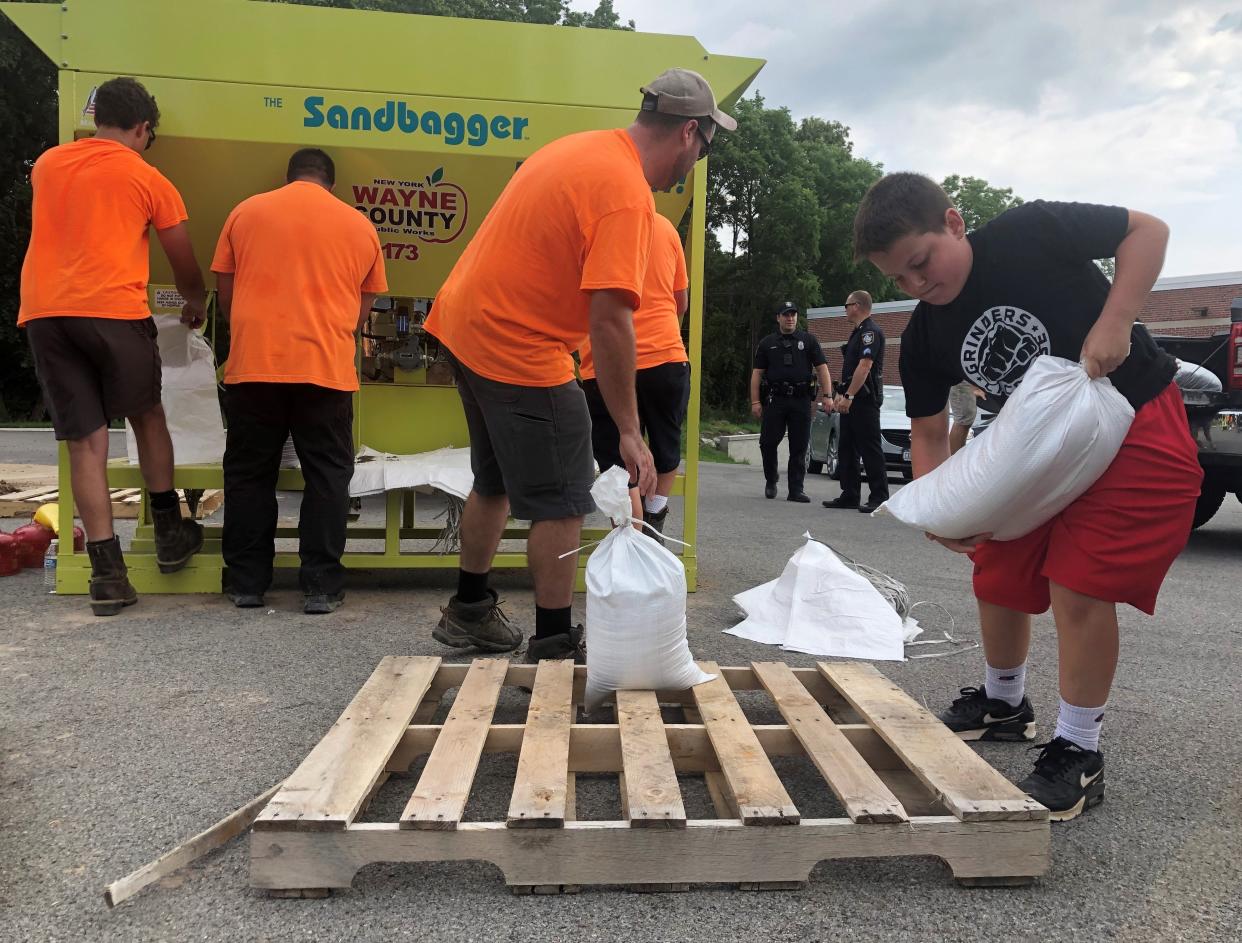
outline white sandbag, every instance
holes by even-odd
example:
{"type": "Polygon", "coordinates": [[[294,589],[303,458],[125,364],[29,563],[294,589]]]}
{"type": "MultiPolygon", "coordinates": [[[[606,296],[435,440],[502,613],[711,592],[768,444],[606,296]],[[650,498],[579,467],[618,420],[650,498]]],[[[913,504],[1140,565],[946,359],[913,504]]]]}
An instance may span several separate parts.
{"type": "Polygon", "coordinates": [[[903,660],[907,630],[901,617],[865,577],[846,566],[827,546],[806,535],[806,543],[789,560],[780,578],[734,596],[734,601],[748,617],[725,633],[766,644],[779,645],[785,650],[820,656],[858,658],[872,660],[903,660]]]}
{"type": "Polygon", "coordinates": [[[686,631],[686,584],[683,564],[674,554],[630,525],[631,508],[626,469],[613,467],[599,477],[592,488],[592,495],[600,511],[619,523],[591,554],[586,567],[586,625],[587,673],[585,708],[590,712],[615,690],[683,690],[714,678],[698,669],[689,650],[686,631]]]}
{"type": "MultiPolygon", "coordinates": [[[[162,403],[172,441],[175,465],[220,464],[224,453],[225,433],[218,396],[214,355],[206,339],[180,322],[178,316],[155,316],[162,367],[162,403]]],[[[126,426],[127,459],[131,465],[139,462],[136,439],[128,422],[126,426]]]]}
{"type": "Polygon", "coordinates": [[[888,513],[910,526],[946,538],[964,538],[990,532],[996,540],[1012,540],[1026,535],[1061,512],[1099,478],[1116,456],[1134,418],[1133,408],[1107,378],[1091,380],[1079,364],[1047,355],[1037,358],[984,435],[972,440],[935,470],[903,487],[875,513],[888,513]]]}

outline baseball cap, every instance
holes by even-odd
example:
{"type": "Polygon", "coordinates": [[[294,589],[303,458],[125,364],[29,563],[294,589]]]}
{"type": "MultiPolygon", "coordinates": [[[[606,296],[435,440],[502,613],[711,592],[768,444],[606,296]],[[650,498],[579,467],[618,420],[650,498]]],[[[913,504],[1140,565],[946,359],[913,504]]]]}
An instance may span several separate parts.
{"type": "Polygon", "coordinates": [[[791,301],[786,301],[777,310],[776,315],[778,316],[791,311],[795,313],[799,312],[797,305],[791,301]]]}
{"type": "Polygon", "coordinates": [[[718,109],[715,96],[710,85],[704,77],[693,71],[674,67],[662,73],[640,90],[647,96],[651,96],[655,101],[649,106],[645,100],[642,108],[662,113],[690,118],[710,117],[715,124],[727,131],[734,131],[737,126],[736,120],[718,109]]]}

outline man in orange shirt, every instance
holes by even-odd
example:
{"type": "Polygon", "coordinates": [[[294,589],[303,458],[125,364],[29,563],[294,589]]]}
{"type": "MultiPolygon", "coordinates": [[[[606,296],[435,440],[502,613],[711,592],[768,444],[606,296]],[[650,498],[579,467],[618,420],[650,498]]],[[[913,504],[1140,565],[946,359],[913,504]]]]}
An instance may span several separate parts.
{"type": "Polygon", "coordinates": [[[227,218],[211,265],[218,278],[218,303],[231,325],[231,349],[225,368],[227,437],[224,459],[225,515],[222,547],[233,603],[240,608],[260,607],[272,576],[277,508],[275,491],[284,443],[291,434],[305,481],[299,520],[300,581],[306,613],[319,614],[335,611],[343,600],[348,488],[354,469],[353,394],[359,387],[355,365],[356,337],[378,293],[388,290],[380,244],[373,226],[358,212],[332,195],[336,172],[331,158],[319,148],[294,152],[287,167],[287,186],[243,200],[227,218]]]}
{"type": "Polygon", "coordinates": [[[143,476],[150,494],[158,567],[164,574],[180,570],[203,544],[201,525],[183,518],[173,483],[173,448],[161,402],[161,361],[146,296],[149,276],[149,229],[154,227],[185,301],[181,321],[196,328],[205,320],[206,289],[188,236],[186,207],[175,187],[140,155],[154,143],[160,114],[154,98],[133,78],[116,78],[100,84],[95,96],[96,135],[52,148],[38,158],[31,172],[33,199],[31,238],[22,269],[19,325],[26,331],[57,439],[67,442],[75,502],[85,528],[91,565],[90,600],[95,615],[114,615],[137,600],[113,526],[107,478],[108,423],[126,417],[134,430],[143,476]]]}
{"type": "MultiPolygon", "coordinates": [[[[662,533],[668,512],[668,501],[680,463],[681,432],[690,394],[688,357],[681,336],[681,319],[688,307],[688,277],[682,241],[674,225],[664,216],[657,214],[640,307],[633,316],[636,339],[636,395],[640,424],[647,437],[657,477],[654,493],[640,497],[636,489],[631,492],[635,504],[634,517],[640,517],[657,532],[662,533]]],[[[600,470],[624,465],[619,452],[619,432],[608,411],[598,384],[589,340],[580,351],[580,371],[592,421],[592,448],[600,470]]]]}
{"type": "Polygon", "coordinates": [[[591,337],[600,392],[618,428],[620,457],[643,493],[655,489],[652,456],[642,439],[635,396],[635,336],[631,318],[640,301],[654,227],[653,189],[666,190],[685,177],[707,152],[718,127],[732,131],[737,123],[718,109],[710,85],[697,73],[673,68],[642,89],[642,109],[629,128],[575,134],[546,145],[521,164],[458,261],[437,298],[425,327],[449,350],[469,428],[474,485],[463,512],[460,581],[432,636],[449,646],[507,652],[519,646],[523,634],[506,619],[488,582],[491,564],[509,514],[532,522],[526,550],[535,588],[535,629],[525,659],[581,658],[582,629],[572,625],[571,606],[582,518],[593,510],[590,417],[583,392],[575,380],[572,353],[591,337]]]}

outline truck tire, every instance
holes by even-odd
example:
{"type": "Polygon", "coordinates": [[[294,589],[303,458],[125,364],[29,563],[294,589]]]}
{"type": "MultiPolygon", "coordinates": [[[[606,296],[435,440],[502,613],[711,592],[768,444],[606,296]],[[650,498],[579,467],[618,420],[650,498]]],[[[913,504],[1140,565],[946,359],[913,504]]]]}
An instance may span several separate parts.
{"type": "Polygon", "coordinates": [[[1212,518],[1222,505],[1226,492],[1223,486],[1205,482],[1197,502],[1192,525],[1192,529],[1196,529],[1207,523],[1212,518]]]}

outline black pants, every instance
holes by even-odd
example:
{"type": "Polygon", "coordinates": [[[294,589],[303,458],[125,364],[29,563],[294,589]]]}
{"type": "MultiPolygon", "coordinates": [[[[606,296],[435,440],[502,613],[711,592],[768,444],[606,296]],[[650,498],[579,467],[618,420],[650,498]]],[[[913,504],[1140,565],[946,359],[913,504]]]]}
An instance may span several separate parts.
{"type": "Polygon", "coordinates": [[[868,503],[877,504],[887,499],[889,495],[886,467],[881,443],[880,422],[880,408],[872,398],[854,400],[849,412],[840,416],[839,466],[840,470],[841,497],[847,501],[859,502],[861,490],[858,460],[860,456],[866,471],[870,494],[868,503]]]}
{"type": "Polygon", "coordinates": [[[760,439],[760,448],[766,482],[775,486],[779,481],[778,458],[778,447],[787,430],[789,441],[789,457],[787,471],[788,493],[797,494],[803,491],[805,472],[805,454],[809,444],[811,421],[811,400],[804,396],[772,396],[763,408],[760,439]]]}
{"type": "Polygon", "coordinates": [[[305,594],[334,594],[343,591],[345,571],[340,561],[345,547],[349,484],[354,470],[352,393],[307,384],[241,383],[226,387],[225,407],[228,420],[226,447],[223,461],[225,504],[222,550],[232,592],[261,595],[271,584],[277,516],[276,486],[284,444],[291,433],[305,482],[299,521],[300,585],[305,594]]]}

